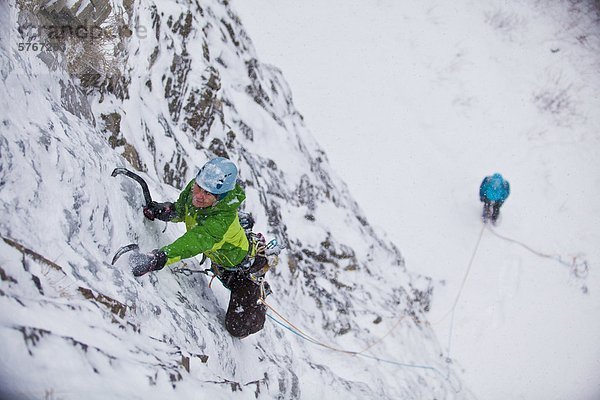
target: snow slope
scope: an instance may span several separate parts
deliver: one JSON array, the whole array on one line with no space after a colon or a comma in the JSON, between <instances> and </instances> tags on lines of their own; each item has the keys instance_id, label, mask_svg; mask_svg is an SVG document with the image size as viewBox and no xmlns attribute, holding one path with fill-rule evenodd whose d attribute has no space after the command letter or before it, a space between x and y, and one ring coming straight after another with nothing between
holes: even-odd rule
<instances>
[{"instance_id":1,"label":"snow slope","mask_svg":"<svg viewBox=\"0 0 600 400\"><path fill-rule=\"evenodd\" d=\"M600 397L600 319L600 265L600 112L600 27L597 1L532 2L528 1L379 2L345 1L264 1L235 2L262 58L281 67L294 91L294 97L307 122L370 219L387 232L404 253L407 268L433 277L436 284L429 319L443 344L463 370L466 383L482 399L596 399ZM483 176L499 171L511 182L512 193L503 209L498 234L521 241L540 253L587 261L590 269L586 279L579 278L567 266L484 232L457 307L452 333L448 312L454 303L481 231L477 190Z\"/></svg>"},{"instance_id":2,"label":"snow slope","mask_svg":"<svg viewBox=\"0 0 600 400\"><path fill-rule=\"evenodd\" d=\"M60 9L58 15L26 2L5 3L0 26L9 31L2 41L0 152L0 307L1 397L13 399L199 398L472 398L424 317L431 300L430 280L408 273L399 250L388 240L375 233L296 111L289 88L278 69L259 62L249 38L226 1L121 2L116 0L85 3L99 9ZM240 341L227 336L222 325L228 294L216 281L211 288L203 275L184 276L172 268L135 279L122 261L113 266L108 262L118 247L135 241L145 251L167 244L183 233L183 226L145 221L141 213L143 199L138 185L121 176L110 177L114 167L136 169L148 182L156 200L173 200L200 165L214 155L225 155L237 162L247 194L246 209L256 215L258 231L277 238L288 248L269 280L274 291L268 303L319 342L339 349L359 351L361 356L319 347L270 320L262 332ZM111 6L113 21L126 23L136 33L95 44L66 40L67 53L19 50L19 43L45 40L38 27L64 19L75 24L84 11L103 21L99 10ZM202 268L195 259L174 267Z\"/></svg>"}]
</instances>

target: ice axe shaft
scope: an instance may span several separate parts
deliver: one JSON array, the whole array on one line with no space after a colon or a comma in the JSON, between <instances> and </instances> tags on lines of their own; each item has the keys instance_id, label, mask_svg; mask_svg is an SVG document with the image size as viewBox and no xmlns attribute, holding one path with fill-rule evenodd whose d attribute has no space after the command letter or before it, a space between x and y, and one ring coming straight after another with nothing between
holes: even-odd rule
<instances>
[{"instance_id":1,"label":"ice axe shaft","mask_svg":"<svg viewBox=\"0 0 600 400\"><path fill-rule=\"evenodd\" d=\"M118 249L112 260L111 265L114 265L117 260L124 254L130 251L136 251L140 250L138 244L133 243L135 244L132 244L126 245Z\"/></svg>"},{"instance_id":2,"label":"ice axe shaft","mask_svg":"<svg viewBox=\"0 0 600 400\"><path fill-rule=\"evenodd\" d=\"M152 200L148 186L144 179L140 176L132 172L125 168L115 168L110 176L115 177L120 174L124 175L134 180L139 183L142 188L143 193L146 204L148 207L152 202Z\"/></svg>"}]
</instances>

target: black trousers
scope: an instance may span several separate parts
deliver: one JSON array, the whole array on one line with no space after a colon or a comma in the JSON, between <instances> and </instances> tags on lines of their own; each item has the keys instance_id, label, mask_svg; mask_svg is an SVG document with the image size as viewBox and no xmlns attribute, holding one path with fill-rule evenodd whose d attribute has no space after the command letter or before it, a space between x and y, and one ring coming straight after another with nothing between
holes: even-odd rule
<instances>
[{"instance_id":1,"label":"black trousers","mask_svg":"<svg viewBox=\"0 0 600 400\"><path fill-rule=\"evenodd\" d=\"M491 201L484 198L484 202L483 217L485 223L490 218L492 222L496 222L499 215L500 208L504 201Z\"/></svg>"},{"instance_id":2,"label":"black trousers","mask_svg":"<svg viewBox=\"0 0 600 400\"><path fill-rule=\"evenodd\" d=\"M223 270L219 278L225 287L231 291L229 303L225 319L225 326L227 330L232 336L242 338L259 331L263 328L266 317L266 307L257 301L260 299L260 286L249 279L240 272Z\"/></svg>"}]
</instances>

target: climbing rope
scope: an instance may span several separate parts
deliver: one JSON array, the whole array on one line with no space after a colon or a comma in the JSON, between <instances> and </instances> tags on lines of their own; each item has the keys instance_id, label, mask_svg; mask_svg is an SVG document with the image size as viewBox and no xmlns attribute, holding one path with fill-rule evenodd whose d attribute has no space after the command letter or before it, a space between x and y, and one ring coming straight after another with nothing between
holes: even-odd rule
<instances>
[{"instance_id":1,"label":"climbing rope","mask_svg":"<svg viewBox=\"0 0 600 400\"><path fill-rule=\"evenodd\" d=\"M485 223L479 232L476 244L472 253L460 286L455 299L451 308L437 321L432 323L434 325L439 323L445 319L452 312L452 321L454 318L454 312L456 308L460 298L466 282L469 275L483 235L485 228Z\"/></svg>"},{"instance_id":2,"label":"climbing rope","mask_svg":"<svg viewBox=\"0 0 600 400\"><path fill-rule=\"evenodd\" d=\"M402 315L386 333L358 352L335 347L322 342L309 335L291 322L264 300L267 295L264 278L254 282L260 285L260 293L258 301L271 311L278 319L269 314L266 315L274 322L298 336L302 339L314 344L332 351L355 356L359 356L402 367L409 368L430 370L438 374L448 381L453 390L457 393L462 390L462 384L457 378L454 383L451 379L451 372L449 364L445 374L434 366L404 363L393 360L385 359L365 353L392 333L402 321L406 315ZM570 263L564 260L560 255L546 254L535 250L521 242L499 234L486 224L483 224L472 252L454 302L448 312L434 324L441 322L449 315L451 316L448 339L446 363L450 364L451 360L452 342L456 310L467 280L469 276L484 233L486 228L496 236L501 239L521 246L536 255L546 258L553 259L570 268L574 275L581 278L587 276L589 267L586 260L579 261L577 256L572 258ZM201 273L209 275L212 269L198 270L192 270L185 268L178 268L172 272L182 273L188 276L194 273Z\"/></svg>"},{"instance_id":3,"label":"climbing rope","mask_svg":"<svg viewBox=\"0 0 600 400\"><path fill-rule=\"evenodd\" d=\"M304 332L299 328L292 323L266 302L265 298L264 281L262 281L260 287L260 297L258 301L264 305L269 309L283 321L300 336L309 341L320 346L327 348L334 351L354 355L360 354L370 348L375 344L381 340L382 338L359 352L346 350L333 347L323 343L313 338L309 335ZM400 323L404 316L402 316L394 326L394 328ZM389 335L390 331L385 336Z\"/></svg>"},{"instance_id":4,"label":"climbing rope","mask_svg":"<svg viewBox=\"0 0 600 400\"><path fill-rule=\"evenodd\" d=\"M589 266L586 260L578 260L578 256L572 257L571 262L564 261L562 256L557 254L547 254L535 250L526 244L517 240L504 236L498 233L487 224L484 223L480 232L465 273L455 300L450 310L446 313L438 320L432 324L437 324L444 320L447 316L451 314L450 326L448 335L447 356L448 360L451 360L452 342L456 309L467 279L469 275L485 229L489 230L492 234L501 239L511 243L517 244L534 254L540 257L556 260L563 265L568 266L575 277L584 278L588 275Z\"/></svg>"},{"instance_id":5,"label":"climbing rope","mask_svg":"<svg viewBox=\"0 0 600 400\"><path fill-rule=\"evenodd\" d=\"M453 325L454 317L454 313L468 277L470 273L475 256L477 252L485 229L489 230L493 234L497 237L508 242L519 245L537 256L550 259L557 261L563 265L569 267L574 276L581 278L585 278L590 270L586 260L579 260L579 256L572 257L570 262L565 261L561 255L557 254L547 254L535 250L526 244L520 241L501 235L493 229L487 224L483 224L482 228L480 232L460 287L452 307L438 320L436 322L432 322L433 325L437 324L444 320L448 315L452 313L451 326Z\"/></svg>"},{"instance_id":6,"label":"climbing rope","mask_svg":"<svg viewBox=\"0 0 600 400\"><path fill-rule=\"evenodd\" d=\"M267 316L273 321L284 328L303 339L311 343L325 348L329 350L345 354L367 358L386 363L395 365L406 368L421 369L430 370L438 374L446 380L457 394L461 389L461 383L458 381L458 390L455 386L455 382L450 379L449 372L445 374L437 368L427 365L414 364L404 363L393 360L385 359L364 353L390 334L400 323L406 315L402 315L390 329L383 335L360 351L354 351L338 348L324 343L316 339L300 329L281 314L265 301L263 296L257 301L261 303L277 316L280 320L267 313Z\"/></svg>"},{"instance_id":7,"label":"climbing rope","mask_svg":"<svg viewBox=\"0 0 600 400\"><path fill-rule=\"evenodd\" d=\"M461 391L460 381L457 382L458 390L455 386L455 382L450 379L450 366L445 374L441 371L433 366L403 363L393 360L384 359L364 353L370 349L389 335L398 326L406 315L402 315L386 334L376 340L360 351L352 351L339 348L326 344L316 339L300 329L282 315L265 301L264 290L261 283L261 295L258 301L274 313L280 320L267 313L267 316L272 320L278 324L306 341L333 351L355 356L359 356L407 368L427 369L435 372L444 378L457 393ZM570 263L566 261L559 255L542 253L533 249L527 245L521 242L499 234L486 224L483 225L480 231L455 299L450 309L441 319L434 323L438 323L445 319L448 315L451 315L450 327L448 335L447 356L447 363L451 361L452 341L456 311L456 309L469 276L483 236L484 232L486 228L496 236L503 240L520 245L534 254L546 258L553 259L570 268L573 274L577 277L582 278L587 276L589 268L586 260L579 261L577 256L572 258Z\"/></svg>"},{"instance_id":8,"label":"climbing rope","mask_svg":"<svg viewBox=\"0 0 600 400\"><path fill-rule=\"evenodd\" d=\"M489 231L497 237L505 241L516 244L524 248L530 252L540 257L552 259L569 268L574 276L578 278L583 278L587 277L589 270L589 266L586 260L581 260L579 255L571 257L569 261L564 260L560 254L549 254L543 253L534 249L522 242L502 235L497 232L489 226L484 225Z\"/></svg>"},{"instance_id":9,"label":"climbing rope","mask_svg":"<svg viewBox=\"0 0 600 400\"><path fill-rule=\"evenodd\" d=\"M455 299L451 308L437 321L430 323L433 325L438 324L442 321L449 315L451 315L450 326L448 334L447 351L446 360L449 365L451 360L452 342L456 309L466 283L468 277L471 271L475 257L478 251L483 235L485 228L485 223L479 232L475 246L472 252L464 275ZM447 380L450 375L450 367L448 364L448 369L446 374Z\"/></svg>"}]
</instances>

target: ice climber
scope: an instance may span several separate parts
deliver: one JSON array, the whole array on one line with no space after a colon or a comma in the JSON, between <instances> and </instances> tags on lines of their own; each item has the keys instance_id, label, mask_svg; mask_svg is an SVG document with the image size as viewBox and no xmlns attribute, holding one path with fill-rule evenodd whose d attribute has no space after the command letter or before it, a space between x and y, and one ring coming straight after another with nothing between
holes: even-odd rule
<instances>
[{"instance_id":1,"label":"ice climber","mask_svg":"<svg viewBox=\"0 0 600 400\"><path fill-rule=\"evenodd\" d=\"M480 201L484 203L483 213L482 218L484 223L491 221L495 225L499 216L500 208L509 195L510 193L510 187L509 182L504 179L500 173L494 173L493 175L485 177L480 186L479 194L480 198Z\"/></svg>"},{"instance_id":2,"label":"ice climber","mask_svg":"<svg viewBox=\"0 0 600 400\"><path fill-rule=\"evenodd\" d=\"M146 254L138 253L131 256L130 261L135 276L141 276L149 272L160 270L166 265L201 254L210 259L212 271L231 293L224 325L231 335L242 338L261 330L265 322L266 310L265 306L258 302L262 291L268 290L268 284L261 282L269 266L263 237L250 232L254 222L247 213L243 219L244 228L240 222L238 209L245 198L245 192L237 182L238 169L234 163L226 158L218 157L207 162L200 170L195 179L189 182L175 203L167 202L161 203L153 202L144 208L144 215L151 220L156 219L173 222L185 222L187 232L170 244Z\"/></svg>"}]
</instances>

